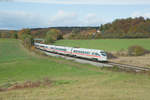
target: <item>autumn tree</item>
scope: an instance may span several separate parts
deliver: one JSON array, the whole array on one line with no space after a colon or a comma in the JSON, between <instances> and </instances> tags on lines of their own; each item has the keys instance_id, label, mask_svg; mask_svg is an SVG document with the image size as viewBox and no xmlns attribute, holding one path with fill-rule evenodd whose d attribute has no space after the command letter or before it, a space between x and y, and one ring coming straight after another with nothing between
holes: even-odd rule
<instances>
[{"instance_id":1,"label":"autumn tree","mask_svg":"<svg viewBox=\"0 0 150 100\"><path fill-rule=\"evenodd\" d=\"M31 47L34 43L33 37L30 35L26 35L26 36L23 41L24 46L28 48L32 48Z\"/></svg>"},{"instance_id":2,"label":"autumn tree","mask_svg":"<svg viewBox=\"0 0 150 100\"><path fill-rule=\"evenodd\" d=\"M31 35L31 30L29 29L23 29L19 31L18 34L18 38L23 40L26 35Z\"/></svg>"},{"instance_id":3,"label":"autumn tree","mask_svg":"<svg viewBox=\"0 0 150 100\"><path fill-rule=\"evenodd\" d=\"M19 39L21 39L22 40L25 47L30 48L33 44L34 40L32 36L31 35L31 30L29 29L23 29L19 31L18 34Z\"/></svg>"},{"instance_id":4,"label":"autumn tree","mask_svg":"<svg viewBox=\"0 0 150 100\"><path fill-rule=\"evenodd\" d=\"M60 31L60 30L55 29L51 29L46 33L45 42L46 43L51 43L57 40L62 39L62 35Z\"/></svg>"},{"instance_id":5,"label":"autumn tree","mask_svg":"<svg viewBox=\"0 0 150 100\"><path fill-rule=\"evenodd\" d=\"M102 37L111 38L141 38L150 37L150 19L146 19L143 17L138 17L136 18L132 18L122 19L118 19L116 20L111 23L106 24L102 25L101 24L100 30L103 34L102 33Z\"/></svg>"},{"instance_id":6,"label":"autumn tree","mask_svg":"<svg viewBox=\"0 0 150 100\"><path fill-rule=\"evenodd\" d=\"M7 33L1 33L1 38L10 38L10 34L6 32Z\"/></svg>"},{"instance_id":7,"label":"autumn tree","mask_svg":"<svg viewBox=\"0 0 150 100\"><path fill-rule=\"evenodd\" d=\"M10 33L11 38L17 39L18 37L17 32L13 30L12 30L8 33Z\"/></svg>"}]
</instances>

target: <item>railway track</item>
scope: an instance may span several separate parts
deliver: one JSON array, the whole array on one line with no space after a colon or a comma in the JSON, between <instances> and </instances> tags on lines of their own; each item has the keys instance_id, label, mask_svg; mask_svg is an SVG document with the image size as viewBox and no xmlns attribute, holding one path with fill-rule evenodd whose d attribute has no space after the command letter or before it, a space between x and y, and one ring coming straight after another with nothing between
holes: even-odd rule
<instances>
[{"instance_id":1,"label":"railway track","mask_svg":"<svg viewBox=\"0 0 150 100\"><path fill-rule=\"evenodd\" d=\"M135 66L133 65L123 64L111 62L108 62L108 64L115 66L122 69L136 71L134 72L138 72L145 71L143 72L150 71L150 68L146 67Z\"/></svg>"},{"instance_id":2,"label":"railway track","mask_svg":"<svg viewBox=\"0 0 150 100\"><path fill-rule=\"evenodd\" d=\"M53 56L58 55L64 58L67 57L72 58L79 59L83 61L83 60L89 62L87 61L93 62L93 65L96 65L97 62L97 66L98 64L100 68L100 62L102 66L103 67L109 67L107 66L108 64L110 68L115 67L125 70L137 72L146 72L150 71L150 68L137 66L132 65L124 64L117 63L108 61L109 62L103 62L95 61L88 59L76 57L68 56L69 55L64 55L56 53L44 51L40 49L37 50L39 50L46 53L48 55L55 54L51 56Z\"/></svg>"}]
</instances>

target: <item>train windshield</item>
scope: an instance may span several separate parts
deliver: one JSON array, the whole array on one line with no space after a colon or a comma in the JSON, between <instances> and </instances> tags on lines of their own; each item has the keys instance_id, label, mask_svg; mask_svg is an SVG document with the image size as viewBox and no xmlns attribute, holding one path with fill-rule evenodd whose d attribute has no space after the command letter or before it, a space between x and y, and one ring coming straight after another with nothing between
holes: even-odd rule
<instances>
[{"instance_id":1,"label":"train windshield","mask_svg":"<svg viewBox=\"0 0 150 100\"><path fill-rule=\"evenodd\" d=\"M100 55L107 56L107 54L103 51L99 52L102 54Z\"/></svg>"}]
</instances>

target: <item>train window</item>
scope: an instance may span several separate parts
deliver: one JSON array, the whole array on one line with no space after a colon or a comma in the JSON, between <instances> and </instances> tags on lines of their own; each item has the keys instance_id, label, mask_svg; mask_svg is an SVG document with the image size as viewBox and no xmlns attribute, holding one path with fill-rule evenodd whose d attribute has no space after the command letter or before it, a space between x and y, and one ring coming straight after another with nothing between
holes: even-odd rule
<instances>
[{"instance_id":1,"label":"train window","mask_svg":"<svg viewBox=\"0 0 150 100\"><path fill-rule=\"evenodd\" d=\"M105 52L101 51L100 53L102 54L100 55L107 56Z\"/></svg>"},{"instance_id":2,"label":"train window","mask_svg":"<svg viewBox=\"0 0 150 100\"><path fill-rule=\"evenodd\" d=\"M96 56L101 56L97 53L95 53Z\"/></svg>"},{"instance_id":3,"label":"train window","mask_svg":"<svg viewBox=\"0 0 150 100\"><path fill-rule=\"evenodd\" d=\"M76 53L77 53L77 50L72 51Z\"/></svg>"},{"instance_id":4,"label":"train window","mask_svg":"<svg viewBox=\"0 0 150 100\"><path fill-rule=\"evenodd\" d=\"M92 55L95 55L94 51L93 53L92 51Z\"/></svg>"},{"instance_id":5,"label":"train window","mask_svg":"<svg viewBox=\"0 0 150 100\"><path fill-rule=\"evenodd\" d=\"M97 53L93 52L92 55L101 56Z\"/></svg>"}]
</instances>

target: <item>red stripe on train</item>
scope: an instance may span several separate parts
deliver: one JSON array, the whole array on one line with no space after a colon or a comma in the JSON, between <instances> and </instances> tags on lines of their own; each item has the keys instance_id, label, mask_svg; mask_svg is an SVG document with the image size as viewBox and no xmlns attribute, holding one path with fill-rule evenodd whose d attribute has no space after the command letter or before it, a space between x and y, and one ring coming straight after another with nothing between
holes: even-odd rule
<instances>
[{"instance_id":1,"label":"red stripe on train","mask_svg":"<svg viewBox=\"0 0 150 100\"><path fill-rule=\"evenodd\" d=\"M102 56L89 55L87 54L78 53L74 53L66 51L57 50L53 49L50 49L46 48L46 50L53 50L61 52L68 53L76 54L89 56L95 57L99 57L98 58Z\"/></svg>"}]
</instances>

